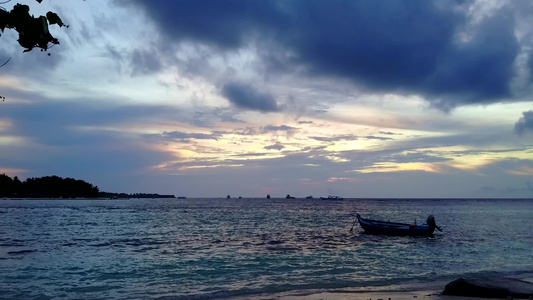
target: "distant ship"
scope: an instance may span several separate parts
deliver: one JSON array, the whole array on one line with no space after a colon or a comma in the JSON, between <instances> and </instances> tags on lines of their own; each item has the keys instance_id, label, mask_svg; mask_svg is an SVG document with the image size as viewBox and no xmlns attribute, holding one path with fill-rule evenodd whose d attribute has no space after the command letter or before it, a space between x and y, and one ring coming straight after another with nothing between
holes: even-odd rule
<instances>
[{"instance_id":1,"label":"distant ship","mask_svg":"<svg viewBox=\"0 0 533 300\"><path fill-rule=\"evenodd\" d=\"M333 196L329 195L327 198L323 197L320 197L321 200L345 200L341 197L337 196Z\"/></svg>"},{"instance_id":2,"label":"distant ship","mask_svg":"<svg viewBox=\"0 0 533 300\"><path fill-rule=\"evenodd\" d=\"M307 196L306 199L313 199L313 196L309 195L311 196Z\"/></svg>"},{"instance_id":3,"label":"distant ship","mask_svg":"<svg viewBox=\"0 0 533 300\"><path fill-rule=\"evenodd\" d=\"M186 199L186 197L184 196L178 196L177 199Z\"/></svg>"},{"instance_id":4,"label":"distant ship","mask_svg":"<svg viewBox=\"0 0 533 300\"><path fill-rule=\"evenodd\" d=\"M272 197L268 194L267 193L266 199L270 199Z\"/></svg>"},{"instance_id":5,"label":"distant ship","mask_svg":"<svg viewBox=\"0 0 533 300\"><path fill-rule=\"evenodd\" d=\"M294 197L289 194L286 194L288 195L284 198L289 199L295 199L295 197Z\"/></svg>"},{"instance_id":6,"label":"distant ship","mask_svg":"<svg viewBox=\"0 0 533 300\"><path fill-rule=\"evenodd\" d=\"M226 199L231 199L230 195L227 195Z\"/></svg>"}]
</instances>

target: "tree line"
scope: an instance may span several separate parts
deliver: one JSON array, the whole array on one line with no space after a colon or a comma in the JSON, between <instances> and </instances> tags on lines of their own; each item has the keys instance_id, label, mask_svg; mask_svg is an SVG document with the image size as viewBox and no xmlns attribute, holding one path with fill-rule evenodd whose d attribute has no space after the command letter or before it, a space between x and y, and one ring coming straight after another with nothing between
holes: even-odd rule
<instances>
[{"instance_id":1,"label":"tree line","mask_svg":"<svg viewBox=\"0 0 533 300\"><path fill-rule=\"evenodd\" d=\"M175 195L162 195L154 193L138 193L130 194L122 193L100 192L98 187L84 181L71 178L63 178L56 176L48 176L37 178L29 178L22 182L16 175L12 178L5 174L0 174L0 198L109 198L116 199L139 198L175 198Z\"/></svg>"},{"instance_id":2,"label":"tree line","mask_svg":"<svg viewBox=\"0 0 533 300\"><path fill-rule=\"evenodd\" d=\"M153 198L151 199L160 198L175 198L175 195L163 195L155 193L133 193L131 194L123 193L101 192L99 194L100 199L101 198L119 199L140 198Z\"/></svg>"},{"instance_id":3,"label":"tree line","mask_svg":"<svg viewBox=\"0 0 533 300\"><path fill-rule=\"evenodd\" d=\"M13 179L5 174L0 174L0 197L14 197L37 198L72 198L83 197L87 198L100 196L98 187L84 181L71 178L63 178L56 176L48 176L37 178L29 178L22 182L16 175Z\"/></svg>"}]
</instances>

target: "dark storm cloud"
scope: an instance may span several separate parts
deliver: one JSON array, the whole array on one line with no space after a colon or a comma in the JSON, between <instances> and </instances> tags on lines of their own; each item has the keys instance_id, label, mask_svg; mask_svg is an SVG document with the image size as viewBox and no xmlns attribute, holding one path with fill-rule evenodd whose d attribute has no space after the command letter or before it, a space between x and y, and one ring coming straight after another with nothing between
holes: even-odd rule
<instances>
[{"instance_id":1,"label":"dark storm cloud","mask_svg":"<svg viewBox=\"0 0 533 300\"><path fill-rule=\"evenodd\" d=\"M470 103L488 103L511 96L510 82L513 77L514 62L519 52L519 45L514 33L514 22L509 13L504 11L484 21L475 31L473 37L467 42L461 43L442 54L441 58L446 63L438 65L433 74L428 77L428 85L422 88L428 93L444 97L437 101L436 105L444 109L458 105L464 101ZM454 100L453 96L462 96Z\"/></svg>"},{"instance_id":2,"label":"dark storm cloud","mask_svg":"<svg viewBox=\"0 0 533 300\"><path fill-rule=\"evenodd\" d=\"M234 0L224 1L209 0L205 1L172 1L160 0L147 2L141 1L135 1L137 5L143 7L149 15L154 18L164 34L171 38L179 40L190 40L205 43L226 49L232 49L241 47L250 33L258 32L283 25L275 23L287 17L278 9L282 8L274 1L238 1ZM126 5L133 3L129 1L117 1Z\"/></svg>"},{"instance_id":3,"label":"dark storm cloud","mask_svg":"<svg viewBox=\"0 0 533 300\"><path fill-rule=\"evenodd\" d=\"M218 1L207 0L193 1L130 1L143 9L154 21L164 35L175 42L190 41L225 50L236 50L250 43L259 44L265 62L271 65L269 70L277 69L284 72L294 67L304 70L309 74L347 78L372 90L386 92L395 92L424 95L437 106L445 110L464 104L475 103L490 103L512 95L508 86L512 77L513 64L520 47L514 34L515 20L510 11L502 10L485 18L478 24L470 27L466 9L457 9L457 5L465 5L465 2L417 1L388 0L382 1L316 0L242 1L238 0ZM465 32L466 37L461 40L461 34ZM235 103L247 105L249 101Z\"/></svg>"},{"instance_id":4,"label":"dark storm cloud","mask_svg":"<svg viewBox=\"0 0 533 300\"><path fill-rule=\"evenodd\" d=\"M528 110L530 111L523 112L523 117L521 117L515 125L514 129L517 134L521 135L528 131L532 131L533 133L533 110Z\"/></svg>"},{"instance_id":5,"label":"dark storm cloud","mask_svg":"<svg viewBox=\"0 0 533 300\"><path fill-rule=\"evenodd\" d=\"M256 90L251 86L243 83L232 82L224 85L222 89L222 95L228 99L232 103L238 107L241 108L259 111L264 113L271 112L279 111L280 109L277 104L273 96L265 93L261 93Z\"/></svg>"}]
</instances>

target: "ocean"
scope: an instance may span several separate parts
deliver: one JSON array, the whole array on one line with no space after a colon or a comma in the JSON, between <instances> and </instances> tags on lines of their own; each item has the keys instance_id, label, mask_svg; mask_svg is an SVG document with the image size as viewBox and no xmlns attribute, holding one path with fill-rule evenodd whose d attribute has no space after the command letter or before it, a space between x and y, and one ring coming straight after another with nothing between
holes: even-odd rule
<instances>
[{"instance_id":1,"label":"ocean","mask_svg":"<svg viewBox=\"0 0 533 300\"><path fill-rule=\"evenodd\" d=\"M156 199L98 200L0 200L0 299L215 299L240 297L251 298L295 291L376 290L450 281L458 277L533 273L533 200L474 199L348 199L341 201L297 199L244 199ZM366 235L357 223L350 233L357 212L364 217L411 223L423 223L431 213L444 231L435 233L434 237L395 237Z\"/></svg>"}]
</instances>

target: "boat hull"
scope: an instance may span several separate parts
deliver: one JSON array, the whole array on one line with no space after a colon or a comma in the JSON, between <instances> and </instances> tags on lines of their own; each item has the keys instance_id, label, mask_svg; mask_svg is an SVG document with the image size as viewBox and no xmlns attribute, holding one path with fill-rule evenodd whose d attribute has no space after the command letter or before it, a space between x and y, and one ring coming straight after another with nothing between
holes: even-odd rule
<instances>
[{"instance_id":1,"label":"boat hull","mask_svg":"<svg viewBox=\"0 0 533 300\"><path fill-rule=\"evenodd\" d=\"M358 221L364 232L368 234L382 235L397 236L433 236L435 228L426 224L419 225L400 223L382 221L366 219L362 218L358 215L357 216Z\"/></svg>"}]
</instances>

